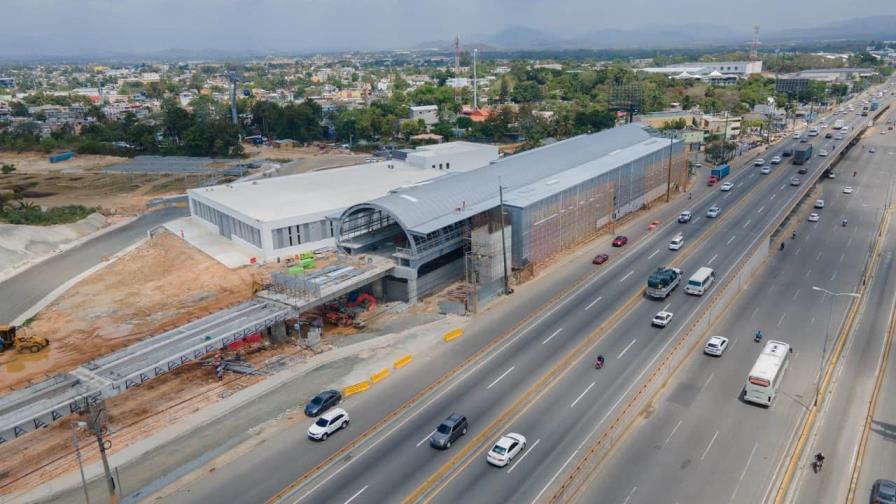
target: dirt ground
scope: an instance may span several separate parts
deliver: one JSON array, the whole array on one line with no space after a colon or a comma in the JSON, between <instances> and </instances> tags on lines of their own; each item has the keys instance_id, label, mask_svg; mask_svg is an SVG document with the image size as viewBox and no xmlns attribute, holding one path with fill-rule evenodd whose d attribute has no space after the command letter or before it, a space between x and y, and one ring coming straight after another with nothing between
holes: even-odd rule
<instances>
[{"instance_id":1,"label":"dirt ground","mask_svg":"<svg viewBox=\"0 0 896 504\"><path fill-rule=\"evenodd\" d=\"M74 368L94 358L121 348L148 336L160 333L223 308L249 299L252 295L253 270L246 268L231 270L171 234L164 232L107 267L80 282L40 313L30 326L31 330L50 339L50 348L37 354L4 353L0 359L0 391L23 386L32 381Z\"/></svg>"}]
</instances>

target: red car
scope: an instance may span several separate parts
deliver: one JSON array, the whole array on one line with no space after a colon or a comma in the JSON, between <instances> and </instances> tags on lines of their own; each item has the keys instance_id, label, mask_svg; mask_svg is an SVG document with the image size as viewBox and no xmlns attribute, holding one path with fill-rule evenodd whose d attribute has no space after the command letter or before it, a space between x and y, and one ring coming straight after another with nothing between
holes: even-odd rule
<instances>
[{"instance_id":1,"label":"red car","mask_svg":"<svg viewBox=\"0 0 896 504\"><path fill-rule=\"evenodd\" d=\"M599 254L594 257L594 258L592 262L593 264L598 265L602 264L608 261L609 257L608 254Z\"/></svg>"},{"instance_id":2,"label":"red car","mask_svg":"<svg viewBox=\"0 0 896 504\"><path fill-rule=\"evenodd\" d=\"M719 180L716 176L713 175L708 178L707 185L710 186L714 186Z\"/></svg>"},{"instance_id":3,"label":"red car","mask_svg":"<svg viewBox=\"0 0 896 504\"><path fill-rule=\"evenodd\" d=\"M614 247L621 247L627 244L628 240L629 239L625 236L621 235L615 238L612 243L613 248Z\"/></svg>"}]
</instances>

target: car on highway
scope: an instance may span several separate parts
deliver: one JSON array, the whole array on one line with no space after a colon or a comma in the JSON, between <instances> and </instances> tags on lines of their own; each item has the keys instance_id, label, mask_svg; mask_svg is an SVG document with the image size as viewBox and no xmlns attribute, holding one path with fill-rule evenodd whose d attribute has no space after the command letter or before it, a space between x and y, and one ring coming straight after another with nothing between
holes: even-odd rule
<instances>
[{"instance_id":1,"label":"car on highway","mask_svg":"<svg viewBox=\"0 0 896 504\"><path fill-rule=\"evenodd\" d=\"M800 143L807 143L808 141L808 137L804 136L800 138Z\"/></svg>"},{"instance_id":2,"label":"car on highway","mask_svg":"<svg viewBox=\"0 0 896 504\"><path fill-rule=\"evenodd\" d=\"M603 264L608 261L610 255L606 254L598 254L593 258L592 263L592 264L599 265Z\"/></svg>"},{"instance_id":3,"label":"car on highway","mask_svg":"<svg viewBox=\"0 0 896 504\"><path fill-rule=\"evenodd\" d=\"M651 324L657 327L666 327L673 317L673 313L665 311L659 311L653 318Z\"/></svg>"},{"instance_id":4,"label":"car on highway","mask_svg":"<svg viewBox=\"0 0 896 504\"><path fill-rule=\"evenodd\" d=\"M880 135L884 135L886 134L886 130L881 130L880 133Z\"/></svg>"},{"instance_id":5,"label":"car on highway","mask_svg":"<svg viewBox=\"0 0 896 504\"><path fill-rule=\"evenodd\" d=\"M797 177L792 177L790 180L790 185L793 186L799 186L800 184L800 179Z\"/></svg>"},{"instance_id":6,"label":"car on highway","mask_svg":"<svg viewBox=\"0 0 896 504\"><path fill-rule=\"evenodd\" d=\"M834 136L833 135L831 132L827 132L823 138L830 139Z\"/></svg>"},{"instance_id":7,"label":"car on highway","mask_svg":"<svg viewBox=\"0 0 896 504\"><path fill-rule=\"evenodd\" d=\"M717 206L711 206L707 211L706 216L709 218L713 218L717 217L720 213L721 209Z\"/></svg>"},{"instance_id":8,"label":"car on highway","mask_svg":"<svg viewBox=\"0 0 896 504\"><path fill-rule=\"evenodd\" d=\"M827 178L831 179L835 179L836 177L836 172L832 171L833 170L828 170L827 173Z\"/></svg>"},{"instance_id":9,"label":"car on highway","mask_svg":"<svg viewBox=\"0 0 896 504\"><path fill-rule=\"evenodd\" d=\"M764 166L760 169L760 173L763 174L770 174L771 172L771 167L769 166Z\"/></svg>"},{"instance_id":10,"label":"car on highway","mask_svg":"<svg viewBox=\"0 0 896 504\"><path fill-rule=\"evenodd\" d=\"M843 140L844 138L845 137L841 134L837 134L835 137L836 140Z\"/></svg>"},{"instance_id":11,"label":"car on highway","mask_svg":"<svg viewBox=\"0 0 896 504\"><path fill-rule=\"evenodd\" d=\"M801 137L801 133L797 132L793 135L794 140L795 139L800 139Z\"/></svg>"},{"instance_id":12,"label":"car on highway","mask_svg":"<svg viewBox=\"0 0 896 504\"><path fill-rule=\"evenodd\" d=\"M822 199L817 199L814 204L814 208L819 209L820 209L824 208L825 204L825 201Z\"/></svg>"},{"instance_id":13,"label":"car on highway","mask_svg":"<svg viewBox=\"0 0 896 504\"><path fill-rule=\"evenodd\" d=\"M734 184L730 182L725 182L720 186L720 190L724 192L727 192L731 190L734 186Z\"/></svg>"},{"instance_id":14,"label":"car on highway","mask_svg":"<svg viewBox=\"0 0 896 504\"><path fill-rule=\"evenodd\" d=\"M690 211L684 211L679 214L678 218L678 222L681 223L686 223L690 221L692 217L692 212Z\"/></svg>"},{"instance_id":15,"label":"car on highway","mask_svg":"<svg viewBox=\"0 0 896 504\"><path fill-rule=\"evenodd\" d=\"M820 218L819 214L817 213L811 213L808 218L808 221L811 222L818 222Z\"/></svg>"},{"instance_id":16,"label":"car on highway","mask_svg":"<svg viewBox=\"0 0 896 504\"><path fill-rule=\"evenodd\" d=\"M465 416L457 413L452 413L439 425L430 437L430 445L435 448L444 449L448 449L458 438L467 433L468 427L468 423Z\"/></svg>"},{"instance_id":17,"label":"car on highway","mask_svg":"<svg viewBox=\"0 0 896 504\"><path fill-rule=\"evenodd\" d=\"M615 247L621 247L627 244L628 243L628 239L627 237L623 235L618 235L620 236L616 236L612 242L612 246Z\"/></svg>"},{"instance_id":18,"label":"car on highway","mask_svg":"<svg viewBox=\"0 0 896 504\"><path fill-rule=\"evenodd\" d=\"M872 486L871 495L871 504L896 504L896 482L884 479L877 479Z\"/></svg>"},{"instance_id":19,"label":"car on highway","mask_svg":"<svg viewBox=\"0 0 896 504\"><path fill-rule=\"evenodd\" d=\"M487 454L487 462L493 466L504 467L510 463L514 457L522 451L526 446L526 438L520 434L516 433L508 433L501 437L498 441Z\"/></svg>"},{"instance_id":20,"label":"car on highway","mask_svg":"<svg viewBox=\"0 0 896 504\"><path fill-rule=\"evenodd\" d=\"M873 154L874 153L876 152L876 149L872 147L872 148L869 149L869 153Z\"/></svg>"},{"instance_id":21,"label":"car on highway","mask_svg":"<svg viewBox=\"0 0 896 504\"><path fill-rule=\"evenodd\" d=\"M765 164L765 160L762 158L758 158L754 161L754 165L757 166L761 166Z\"/></svg>"},{"instance_id":22,"label":"car on highway","mask_svg":"<svg viewBox=\"0 0 896 504\"><path fill-rule=\"evenodd\" d=\"M683 246L684 240L683 235L679 233L679 234L674 237L670 242L668 246L669 250L679 250Z\"/></svg>"},{"instance_id":23,"label":"car on highway","mask_svg":"<svg viewBox=\"0 0 896 504\"><path fill-rule=\"evenodd\" d=\"M335 406L342 400L342 396L340 392L336 390L324 390L311 399L306 405L303 412L309 417L315 417Z\"/></svg>"},{"instance_id":24,"label":"car on highway","mask_svg":"<svg viewBox=\"0 0 896 504\"><path fill-rule=\"evenodd\" d=\"M780 156L774 156L771 160L771 164L777 164L781 163L781 159L782 160Z\"/></svg>"},{"instance_id":25,"label":"car on highway","mask_svg":"<svg viewBox=\"0 0 896 504\"><path fill-rule=\"evenodd\" d=\"M842 191L845 194L852 194L853 192L853 188L850 186L845 186Z\"/></svg>"},{"instance_id":26,"label":"car on highway","mask_svg":"<svg viewBox=\"0 0 896 504\"><path fill-rule=\"evenodd\" d=\"M721 356L727 348L728 344L728 339L722 336L712 336L707 342L704 347L704 353L708 355L717 356Z\"/></svg>"},{"instance_id":27,"label":"car on highway","mask_svg":"<svg viewBox=\"0 0 896 504\"><path fill-rule=\"evenodd\" d=\"M320 416L309 428L307 433L309 438L322 441L327 439L333 433L344 428L348 427L350 419L348 414L343 408L334 408Z\"/></svg>"},{"instance_id":28,"label":"car on highway","mask_svg":"<svg viewBox=\"0 0 896 504\"><path fill-rule=\"evenodd\" d=\"M793 152L793 149L789 148L788 148L783 151L782 152L782 157L788 157L792 156Z\"/></svg>"},{"instance_id":29,"label":"car on highway","mask_svg":"<svg viewBox=\"0 0 896 504\"><path fill-rule=\"evenodd\" d=\"M797 171L798 174L804 174L808 173L808 168L804 166L800 166L800 167Z\"/></svg>"},{"instance_id":30,"label":"car on highway","mask_svg":"<svg viewBox=\"0 0 896 504\"><path fill-rule=\"evenodd\" d=\"M821 151L820 149L818 156L820 157L824 157L828 156L828 151L823 149Z\"/></svg>"}]
</instances>

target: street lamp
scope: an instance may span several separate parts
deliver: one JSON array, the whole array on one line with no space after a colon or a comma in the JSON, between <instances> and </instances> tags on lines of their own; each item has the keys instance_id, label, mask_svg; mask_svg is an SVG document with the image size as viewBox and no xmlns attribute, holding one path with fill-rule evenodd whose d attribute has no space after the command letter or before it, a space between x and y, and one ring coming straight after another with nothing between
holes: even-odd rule
<instances>
[{"instance_id":1,"label":"street lamp","mask_svg":"<svg viewBox=\"0 0 896 504\"><path fill-rule=\"evenodd\" d=\"M80 421L72 421L70 425L72 436L72 442L75 449L76 457L78 462L84 495L86 504L90 504L90 502L81 456L76 430L86 429L88 425L86 422Z\"/></svg>"},{"instance_id":2,"label":"street lamp","mask_svg":"<svg viewBox=\"0 0 896 504\"><path fill-rule=\"evenodd\" d=\"M826 328L819 374L816 385L816 391L814 403L817 408L820 391L820 386L822 378L826 356L826 349L829 337L829 332L832 321L833 307L833 298L839 296L849 296L855 298L861 297L858 293L844 292L835 293L823 288L812 286L812 290L821 292L831 296L831 305L829 311L829 320Z\"/></svg>"}]
</instances>

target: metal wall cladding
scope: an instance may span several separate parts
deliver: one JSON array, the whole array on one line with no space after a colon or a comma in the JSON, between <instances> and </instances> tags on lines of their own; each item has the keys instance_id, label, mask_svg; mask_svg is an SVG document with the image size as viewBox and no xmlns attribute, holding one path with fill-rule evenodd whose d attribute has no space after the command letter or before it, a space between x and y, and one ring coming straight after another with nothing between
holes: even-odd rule
<instances>
[{"instance_id":1,"label":"metal wall cladding","mask_svg":"<svg viewBox=\"0 0 896 504\"><path fill-rule=\"evenodd\" d=\"M669 149L662 149L625 164L611 171L546 197L524 208L509 207L515 238L512 243L512 258L514 267L522 267L531 263L538 264L595 236L609 219L618 219L648 203L650 197L663 192L669 177ZM681 144L674 144L673 149L671 180L673 190L684 186L687 180L686 155Z\"/></svg>"}]
</instances>

